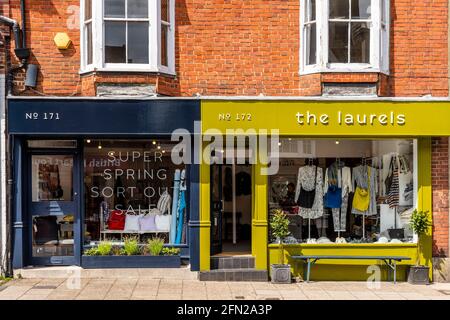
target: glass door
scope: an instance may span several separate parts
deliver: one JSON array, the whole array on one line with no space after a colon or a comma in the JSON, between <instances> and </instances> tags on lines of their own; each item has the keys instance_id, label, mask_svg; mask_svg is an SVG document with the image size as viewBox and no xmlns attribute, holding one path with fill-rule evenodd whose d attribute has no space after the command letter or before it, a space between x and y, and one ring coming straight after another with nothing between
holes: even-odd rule
<instances>
[{"instance_id":1,"label":"glass door","mask_svg":"<svg viewBox=\"0 0 450 320\"><path fill-rule=\"evenodd\" d=\"M222 252L222 225L223 209L222 186L222 165L212 165L211 168L211 210L210 208L211 216L211 255L218 254Z\"/></svg>"},{"instance_id":2,"label":"glass door","mask_svg":"<svg viewBox=\"0 0 450 320\"><path fill-rule=\"evenodd\" d=\"M28 158L29 164L28 203L27 207L28 213L31 265L70 265L77 264L76 258L79 254L79 248L76 244L79 240L79 188L78 175L79 169L76 151L55 152L49 153L31 153Z\"/></svg>"}]
</instances>

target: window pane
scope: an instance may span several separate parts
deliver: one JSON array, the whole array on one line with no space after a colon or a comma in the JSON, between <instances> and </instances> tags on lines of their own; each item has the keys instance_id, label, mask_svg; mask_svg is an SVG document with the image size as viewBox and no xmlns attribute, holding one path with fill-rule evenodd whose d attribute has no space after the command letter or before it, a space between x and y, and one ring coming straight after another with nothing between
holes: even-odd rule
<instances>
[{"instance_id":1,"label":"window pane","mask_svg":"<svg viewBox=\"0 0 450 320\"><path fill-rule=\"evenodd\" d=\"M73 157L69 155L32 155L32 198L33 202L50 201L72 201L72 188L73 166Z\"/></svg>"},{"instance_id":2,"label":"window pane","mask_svg":"<svg viewBox=\"0 0 450 320\"><path fill-rule=\"evenodd\" d=\"M343 19L347 19L349 16L349 0L329 0L329 17L332 19L339 19L339 18Z\"/></svg>"},{"instance_id":3,"label":"window pane","mask_svg":"<svg viewBox=\"0 0 450 320\"><path fill-rule=\"evenodd\" d=\"M166 66L168 66L168 26L163 24L161 26L161 65Z\"/></svg>"},{"instance_id":4,"label":"window pane","mask_svg":"<svg viewBox=\"0 0 450 320\"><path fill-rule=\"evenodd\" d=\"M140 63L145 64L149 63L149 22L128 22L128 63Z\"/></svg>"},{"instance_id":5,"label":"window pane","mask_svg":"<svg viewBox=\"0 0 450 320\"><path fill-rule=\"evenodd\" d=\"M282 211L290 221L289 228L291 235L284 240L289 243L305 243L309 238L322 239L317 243L326 243L330 246L344 242L337 237L345 238L346 243L391 243L395 245L399 242L412 243L413 235L410 225L410 214L414 209L417 197L416 172L414 172L414 140L359 140L341 139L338 144L333 139L311 140L290 139L286 138L281 139L280 160L281 165L277 173L268 177L269 193L268 213L270 218L277 211ZM362 211L354 204L352 195L357 187L368 191L370 200L366 210ZM305 190L315 190L313 209L300 203L305 204ZM330 201L337 189L342 200ZM394 183L388 178L393 176L398 174L398 180ZM270 233L270 243L276 243L277 239ZM308 151L305 147L305 141L312 146ZM315 160L311 165L309 160L312 156ZM385 119L376 119L386 123ZM317 180L315 184L315 175L317 171ZM369 124L369 116L365 121ZM360 156L366 157L364 162ZM393 166L389 166L392 160Z\"/></svg>"},{"instance_id":6,"label":"window pane","mask_svg":"<svg viewBox=\"0 0 450 320\"><path fill-rule=\"evenodd\" d=\"M351 10L352 18L369 19L371 16L371 0L352 0L351 5Z\"/></svg>"},{"instance_id":7,"label":"window pane","mask_svg":"<svg viewBox=\"0 0 450 320\"><path fill-rule=\"evenodd\" d=\"M311 24L306 26L306 40L307 50L306 63L307 65L311 65L316 64L316 25L317 24L313 23Z\"/></svg>"},{"instance_id":8,"label":"window pane","mask_svg":"<svg viewBox=\"0 0 450 320\"><path fill-rule=\"evenodd\" d=\"M86 25L86 38L87 44L86 48L87 52L86 51L87 56L87 60L86 61L87 65L89 65L93 63L93 55L92 36L92 23L90 23Z\"/></svg>"},{"instance_id":9,"label":"window pane","mask_svg":"<svg viewBox=\"0 0 450 320\"><path fill-rule=\"evenodd\" d=\"M104 0L104 7L105 5L104 11L104 15L105 17L114 18L125 18L125 0Z\"/></svg>"},{"instance_id":10,"label":"window pane","mask_svg":"<svg viewBox=\"0 0 450 320\"><path fill-rule=\"evenodd\" d=\"M185 165L177 165L172 162L171 153L173 148L178 144L167 139L125 140L108 140L94 141L84 146L84 184L85 188L84 239L86 245L93 245L106 238L119 247L125 236L138 236L141 242L145 244L148 240L157 236L163 238L168 244L170 228L174 228L181 237L180 243L186 243L189 217L188 210L183 210L180 205L178 212L183 223L174 225L167 219L172 215L169 210L174 194L174 177L176 169L184 169ZM186 193L178 192L178 199L182 199L183 194L189 209L189 199ZM122 216L131 222L120 220ZM189 180L185 183L189 187ZM100 150L97 145L103 146Z\"/></svg>"},{"instance_id":11,"label":"window pane","mask_svg":"<svg viewBox=\"0 0 450 320\"><path fill-rule=\"evenodd\" d=\"M126 63L126 22L117 22L105 21L105 63Z\"/></svg>"},{"instance_id":12,"label":"window pane","mask_svg":"<svg viewBox=\"0 0 450 320\"><path fill-rule=\"evenodd\" d=\"M77 146L77 141L75 140L29 140L28 143L28 147L31 148L45 148L49 149L60 148L76 148Z\"/></svg>"},{"instance_id":13,"label":"window pane","mask_svg":"<svg viewBox=\"0 0 450 320\"><path fill-rule=\"evenodd\" d=\"M85 20L88 20L92 18L92 0L85 0L85 4L84 8L85 12Z\"/></svg>"},{"instance_id":14,"label":"window pane","mask_svg":"<svg viewBox=\"0 0 450 320\"><path fill-rule=\"evenodd\" d=\"M33 257L71 256L74 255L74 215L56 215L38 216L34 215L33 217L32 248Z\"/></svg>"},{"instance_id":15,"label":"window pane","mask_svg":"<svg viewBox=\"0 0 450 320\"><path fill-rule=\"evenodd\" d=\"M169 4L169 0L161 0L161 20L163 21L170 22Z\"/></svg>"},{"instance_id":16,"label":"window pane","mask_svg":"<svg viewBox=\"0 0 450 320\"><path fill-rule=\"evenodd\" d=\"M381 20L382 22L386 22L386 18L387 14L386 9L386 4L384 0L381 0L381 6L382 10L381 15Z\"/></svg>"},{"instance_id":17,"label":"window pane","mask_svg":"<svg viewBox=\"0 0 450 320\"><path fill-rule=\"evenodd\" d=\"M340 22L329 22L329 63L348 63L348 23Z\"/></svg>"},{"instance_id":18,"label":"window pane","mask_svg":"<svg viewBox=\"0 0 450 320\"><path fill-rule=\"evenodd\" d=\"M147 18L148 16L148 0L128 0L128 9L127 14L129 18Z\"/></svg>"},{"instance_id":19,"label":"window pane","mask_svg":"<svg viewBox=\"0 0 450 320\"><path fill-rule=\"evenodd\" d=\"M316 18L316 1L314 0L308 0L307 3L307 9L306 7L307 16L306 21L314 21Z\"/></svg>"},{"instance_id":20,"label":"window pane","mask_svg":"<svg viewBox=\"0 0 450 320\"><path fill-rule=\"evenodd\" d=\"M351 52L350 63L370 63L370 28L368 23L351 23L351 49L350 54Z\"/></svg>"}]
</instances>

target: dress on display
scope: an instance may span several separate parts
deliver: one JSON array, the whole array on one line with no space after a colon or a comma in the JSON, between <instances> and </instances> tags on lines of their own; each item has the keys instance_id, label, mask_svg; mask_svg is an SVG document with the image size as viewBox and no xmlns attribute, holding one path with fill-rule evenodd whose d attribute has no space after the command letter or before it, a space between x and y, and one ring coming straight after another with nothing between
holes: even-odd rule
<instances>
[{"instance_id":1,"label":"dress on display","mask_svg":"<svg viewBox=\"0 0 450 320\"><path fill-rule=\"evenodd\" d=\"M377 180L377 169L366 165L361 165L353 168L352 178L357 187L367 190L369 186L370 198L368 210L364 211L360 211L353 207L352 210L352 214L370 216L377 214L377 208L376 197L378 185ZM370 172L370 178L369 180L368 172ZM370 179L370 186L368 185Z\"/></svg>"},{"instance_id":2,"label":"dress on display","mask_svg":"<svg viewBox=\"0 0 450 320\"><path fill-rule=\"evenodd\" d=\"M387 197L387 201L389 205L390 208L394 208L399 206L399 169L397 161L397 157L394 156L393 159L392 176L392 180Z\"/></svg>"},{"instance_id":3,"label":"dress on display","mask_svg":"<svg viewBox=\"0 0 450 320\"><path fill-rule=\"evenodd\" d=\"M301 188L307 191L311 191L315 189L315 195L314 202L312 208L305 208L299 207L298 214L306 219L316 219L323 216L324 211L323 202L323 172L322 168L317 167L313 165L308 165L299 168L298 172L296 189L295 194L295 200L299 197ZM314 181L317 183L314 186ZM316 170L317 172L317 179L316 176Z\"/></svg>"},{"instance_id":4,"label":"dress on display","mask_svg":"<svg viewBox=\"0 0 450 320\"><path fill-rule=\"evenodd\" d=\"M326 169L324 185L324 193L327 192L330 184L337 184L338 187L342 189L342 202L340 208L331 208L333 219L334 227L334 231L339 232L346 232L346 218L348 205L348 201L349 193L353 192L353 188L351 170L349 167L339 167L338 163L334 162L330 167Z\"/></svg>"}]
</instances>

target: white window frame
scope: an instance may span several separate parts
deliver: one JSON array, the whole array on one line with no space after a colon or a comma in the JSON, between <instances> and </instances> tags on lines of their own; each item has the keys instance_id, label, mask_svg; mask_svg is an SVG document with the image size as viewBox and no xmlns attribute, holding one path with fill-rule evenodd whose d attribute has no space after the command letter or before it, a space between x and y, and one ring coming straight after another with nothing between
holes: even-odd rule
<instances>
[{"instance_id":1,"label":"white window frame","mask_svg":"<svg viewBox=\"0 0 450 320\"><path fill-rule=\"evenodd\" d=\"M389 12L390 4L390 0L372 0L371 7L370 30L370 63L328 63L329 31L329 0L316 0L316 64L307 66L306 62L309 45L305 36L306 14L306 4L308 0L300 0L300 75L324 72L380 72L385 74L389 74L389 40L390 18ZM386 21L382 21L382 13L384 10ZM364 22L366 19L360 19Z\"/></svg>"},{"instance_id":2,"label":"white window frame","mask_svg":"<svg viewBox=\"0 0 450 320\"><path fill-rule=\"evenodd\" d=\"M104 44L105 38L104 29L104 0L92 0L92 41L93 55L92 64L87 64L87 39L85 29L85 1L81 0L80 11L80 28L81 32L80 37L81 56L80 73L85 73L94 71L117 72L154 72L175 75L175 0L169 0L170 24L168 30L168 66L161 66L161 52L161 0L149 0L148 11L149 9L148 18L125 18L106 18L105 20L112 21L149 21L149 64L119 63L105 63L105 57Z\"/></svg>"}]
</instances>

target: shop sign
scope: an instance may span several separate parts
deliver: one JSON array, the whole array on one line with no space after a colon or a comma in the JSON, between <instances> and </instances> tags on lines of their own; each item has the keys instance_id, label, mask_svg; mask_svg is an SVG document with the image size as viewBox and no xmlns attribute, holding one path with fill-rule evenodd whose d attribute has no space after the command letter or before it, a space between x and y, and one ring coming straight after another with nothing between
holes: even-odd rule
<instances>
[{"instance_id":1,"label":"shop sign","mask_svg":"<svg viewBox=\"0 0 450 320\"><path fill-rule=\"evenodd\" d=\"M297 101L286 100L252 101L234 101L204 100L202 104L202 129L204 133L211 129L218 130L226 134L232 129L251 130L280 130L280 135L329 136L450 136L450 102L444 101L350 101L313 100Z\"/></svg>"}]
</instances>

